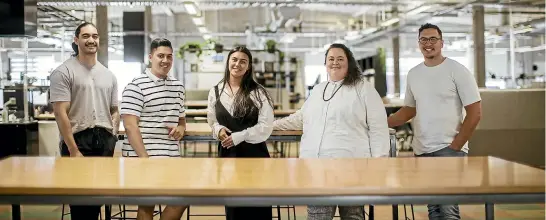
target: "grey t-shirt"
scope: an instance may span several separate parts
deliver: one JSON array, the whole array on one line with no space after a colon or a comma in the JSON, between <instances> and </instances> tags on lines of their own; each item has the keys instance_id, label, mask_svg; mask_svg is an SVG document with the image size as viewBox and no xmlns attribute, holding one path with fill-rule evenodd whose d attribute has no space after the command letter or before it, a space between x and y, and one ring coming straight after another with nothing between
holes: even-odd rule
<instances>
[{"instance_id":1,"label":"grey t-shirt","mask_svg":"<svg viewBox=\"0 0 546 220\"><path fill-rule=\"evenodd\" d=\"M113 128L113 124L110 109L112 107L118 107L118 95L117 80L113 73L100 63L98 61L92 68L88 68L79 61L75 56L66 61L53 71L50 77L50 103L67 101L71 103L68 115L72 129L72 133L76 133L85 129L95 127L102 127L112 132Z\"/></svg>"}]
</instances>

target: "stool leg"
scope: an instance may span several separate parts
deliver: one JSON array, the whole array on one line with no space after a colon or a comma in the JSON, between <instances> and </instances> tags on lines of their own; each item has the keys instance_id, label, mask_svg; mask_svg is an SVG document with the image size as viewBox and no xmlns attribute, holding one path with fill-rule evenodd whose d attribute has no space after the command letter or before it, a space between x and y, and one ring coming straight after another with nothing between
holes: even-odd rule
<instances>
[{"instance_id":1,"label":"stool leg","mask_svg":"<svg viewBox=\"0 0 546 220\"><path fill-rule=\"evenodd\" d=\"M369 205L369 218L370 220L374 220L374 207L373 205Z\"/></svg>"},{"instance_id":2,"label":"stool leg","mask_svg":"<svg viewBox=\"0 0 546 220\"><path fill-rule=\"evenodd\" d=\"M190 207L188 207L187 210L187 220L190 220Z\"/></svg>"},{"instance_id":3,"label":"stool leg","mask_svg":"<svg viewBox=\"0 0 546 220\"><path fill-rule=\"evenodd\" d=\"M65 212L64 214L65 208L65 204L63 204L62 207L61 220L64 220L64 216Z\"/></svg>"},{"instance_id":4,"label":"stool leg","mask_svg":"<svg viewBox=\"0 0 546 220\"><path fill-rule=\"evenodd\" d=\"M412 216L412 220L415 220L415 218L413 204L410 204Z\"/></svg>"},{"instance_id":5,"label":"stool leg","mask_svg":"<svg viewBox=\"0 0 546 220\"><path fill-rule=\"evenodd\" d=\"M277 205L277 215L279 220L281 219L280 205Z\"/></svg>"},{"instance_id":6,"label":"stool leg","mask_svg":"<svg viewBox=\"0 0 546 220\"><path fill-rule=\"evenodd\" d=\"M393 220L398 220L398 205L392 205L392 212Z\"/></svg>"}]
</instances>

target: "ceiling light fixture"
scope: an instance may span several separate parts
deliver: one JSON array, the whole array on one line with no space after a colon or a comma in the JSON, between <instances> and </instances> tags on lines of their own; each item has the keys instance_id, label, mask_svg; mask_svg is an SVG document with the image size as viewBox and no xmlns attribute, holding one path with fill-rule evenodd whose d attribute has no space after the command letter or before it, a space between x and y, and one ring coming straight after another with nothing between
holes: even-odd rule
<instances>
[{"instance_id":1,"label":"ceiling light fixture","mask_svg":"<svg viewBox=\"0 0 546 220\"><path fill-rule=\"evenodd\" d=\"M197 15L197 10L198 12L196 5L192 2L185 2L184 5L185 8L187 13L191 15Z\"/></svg>"}]
</instances>

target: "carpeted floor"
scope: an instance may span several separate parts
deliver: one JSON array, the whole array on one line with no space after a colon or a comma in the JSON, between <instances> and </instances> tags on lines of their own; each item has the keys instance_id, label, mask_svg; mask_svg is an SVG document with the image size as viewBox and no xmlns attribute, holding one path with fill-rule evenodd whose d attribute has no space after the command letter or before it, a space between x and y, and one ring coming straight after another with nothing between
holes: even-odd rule
<instances>
[{"instance_id":1,"label":"carpeted floor","mask_svg":"<svg viewBox=\"0 0 546 220\"><path fill-rule=\"evenodd\" d=\"M545 220L545 208L544 204L530 204L528 205L495 205L495 220ZM62 206L22 206L22 220L57 220L61 219ZM465 220L481 220L485 219L484 206L478 205L461 205L461 218ZM213 207L193 206L190 210L192 215L219 214L224 214L224 207ZM390 206L375 206L375 220L392 220L392 210ZM414 206L415 215L415 219L427 219L427 215L426 206ZM11 206L0 206L0 220L11 220ZM301 220L306 220L306 211L304 206L298 206L296 209L296 219ZM215 220L226 219L222 217L201 217L193 216L189 219L196 220ZM286 209L281 209L281 219L289 220ZM399 219L404 219L404 212L403 207L399 207ZM112 207L115 214L119 209L117 205ZM135 213L131 213L126 217L135 217ZM135 209L135 206L127 206L127 209ZM272 209L274 217L277 213L276 209ZM182 219L186 220L186 212ZM70 219L68 214L64 219ZM69 211L68 206L66 206L66 212ZM290 219L294 219L293 215L290 215ZM155 219L160 219L157 215ZM408 205L408 215L409 213L409 207Z\"/></svg>"}]
</instances>

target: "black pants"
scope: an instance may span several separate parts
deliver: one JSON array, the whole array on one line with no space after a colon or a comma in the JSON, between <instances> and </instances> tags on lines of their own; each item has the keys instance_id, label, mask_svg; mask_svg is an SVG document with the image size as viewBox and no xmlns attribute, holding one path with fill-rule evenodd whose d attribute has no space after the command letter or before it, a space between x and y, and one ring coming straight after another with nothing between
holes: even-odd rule
<instances>
[{"instance_id":1,"label":"black pants","mask_svg":"<svg viewBox=\"0 0 546 220\"><path fill-rule=\"evenodd\" d=\"M90 128L74 134L75 143L84 157L91 157L95 156L104 157L112 157L114 152L117 137L113 135L104 128L94 127L96 128ZM71 219L76 220L98 220L102 205L70 205L70 209ZM70 155L68 148L65 142L61 141L61 155L69 157Z\"/></svg>"}]
</instances>

